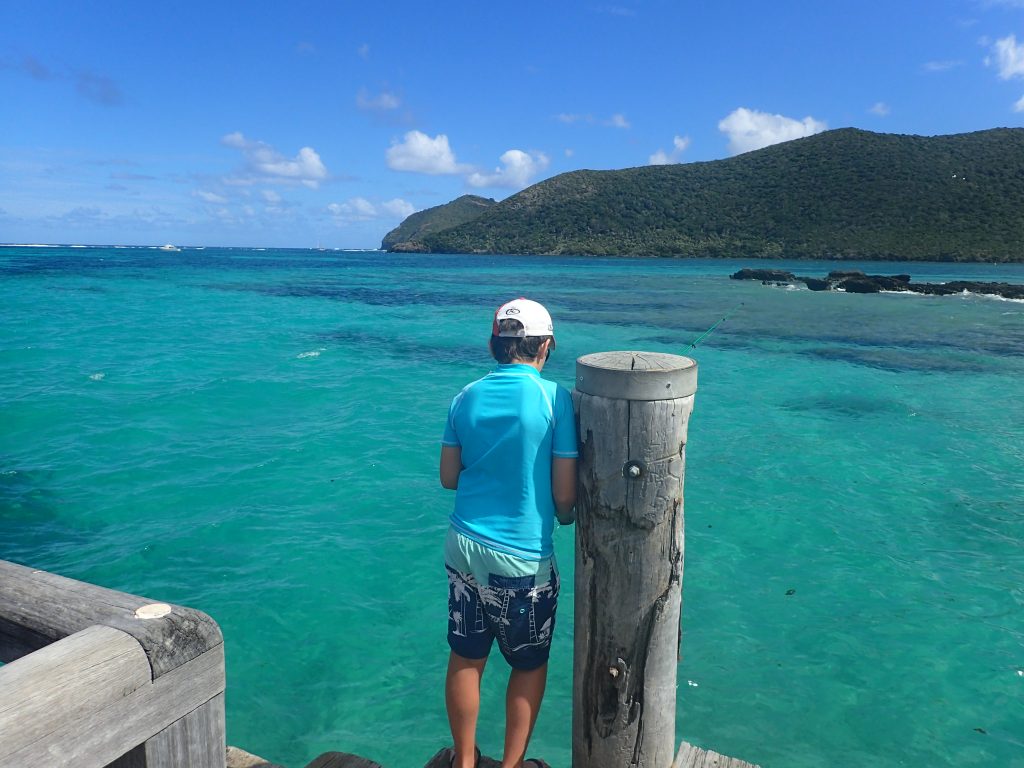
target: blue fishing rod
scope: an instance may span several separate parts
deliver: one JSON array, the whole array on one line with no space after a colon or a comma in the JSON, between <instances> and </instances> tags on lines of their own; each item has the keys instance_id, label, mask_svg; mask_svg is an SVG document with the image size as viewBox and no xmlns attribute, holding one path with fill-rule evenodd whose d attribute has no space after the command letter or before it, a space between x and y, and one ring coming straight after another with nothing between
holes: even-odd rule
<instances>
[{"instance_id":1,"label":"blue fishing rod","mask_svg":"<svg viewBox=\"0 0 1024 768\"><path fill-rule=\"evenodd\" d=\"M687 352L697 347L698 342L699 343L711 334L716 328L727 320L731 316L743 306L743 302L741 302L728 312L704 332L694 339L686 349Z\"/></svg>"}]
</instances>

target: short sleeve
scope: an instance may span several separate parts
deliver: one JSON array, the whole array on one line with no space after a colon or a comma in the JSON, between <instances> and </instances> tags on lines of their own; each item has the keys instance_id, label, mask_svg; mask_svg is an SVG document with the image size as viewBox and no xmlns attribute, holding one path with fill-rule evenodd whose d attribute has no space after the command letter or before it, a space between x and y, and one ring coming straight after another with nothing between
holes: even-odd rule
<instances>
[{"instance_id":1,"label":"short sleeve","mask_svg":"<svg viewBox=\"0 0 1024 768\"><path fill-rule=\"evenodd\" d=\"M461 398L461 395L453 400L449 410L441 442L443 446L457 447L462 446L454 427L454 419L456 407Z\"/></svg>"},{"instance_id":2,"label":"short sleeve","mask_svg":"<svg viewBox=\"0 0 1024 768\"><path fill-rule=\"evenodd\" d=\"M578 458L578 450L575 417L571 396L567 390L559 385L556 392L554 412L554 431L552 449L552 456L560 458Z\"/></svg>"}]
</instances>

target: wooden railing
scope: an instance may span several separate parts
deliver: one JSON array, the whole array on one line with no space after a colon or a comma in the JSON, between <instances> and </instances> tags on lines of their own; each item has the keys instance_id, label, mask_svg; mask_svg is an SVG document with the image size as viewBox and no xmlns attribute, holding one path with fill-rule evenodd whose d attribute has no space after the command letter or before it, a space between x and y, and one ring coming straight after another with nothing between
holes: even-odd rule
<instances>
[{"instance_id":1,"label":"wooden railing","mask_svg":"<svg viewBox=\"0 0 1024 768\"><path fill-rule=\"evenodd\" d=\"M224 692L225 686L223 639L218 626L210 617L198 611L111 590L0 560L0 662L0 751L0 767L41 768L68 765L85 768L225 768Z\"/></svg>"}]
</instances>

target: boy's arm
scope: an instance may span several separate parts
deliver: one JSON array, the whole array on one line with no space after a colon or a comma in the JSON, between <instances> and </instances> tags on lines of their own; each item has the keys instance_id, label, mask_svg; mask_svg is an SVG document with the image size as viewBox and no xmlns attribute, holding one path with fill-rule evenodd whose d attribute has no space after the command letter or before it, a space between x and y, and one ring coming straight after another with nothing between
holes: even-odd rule
<instances>
[{"instance_id":1,"label":"boy's arm","mask_svg":"<svg viewBox=\"0 0 1024 768\"><path fill-rule=\"evenodd\" d=\"M443 445L441 450L440 463L440 481L443 488L451 490L456 490L458 486L458 479L463 467L461 459L461 446L453 446Z\"/></svg>"},{"instance_id":2,"label":"boy's arm","mask_svg":"<svg viewBox=\"0 0 1024 768\"><path fill-rule=\"evenodd\" d=\"M552 457L552 493L558 521L564 525L572 524L575 520L575 510L577 487L577 458L570 458Z\"/></svg>"}]
</instances>

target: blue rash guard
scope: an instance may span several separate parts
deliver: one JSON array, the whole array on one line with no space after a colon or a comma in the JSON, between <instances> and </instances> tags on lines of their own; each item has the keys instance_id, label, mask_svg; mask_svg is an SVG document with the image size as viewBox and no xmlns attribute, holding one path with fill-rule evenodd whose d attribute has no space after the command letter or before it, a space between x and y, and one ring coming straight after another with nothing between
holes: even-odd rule
<instances>
[{"instance_id":1,"label":"blue rash guard","mask_svg":"<svg viewBox=\"0 0 1024 768\"><path fill-rule=\"evenodd\" d=\"M541 560L551 557L555 511L551 483L551 457L574 458L578 455L574 412L569 392L555 383L542 378L534 367L524 364L499 364L492 373L466 386L452 401L441 444L461 448L462 469L459 479L451 525L455 531L487 547L527 560Z\"/></svg>"}]
</instances>

